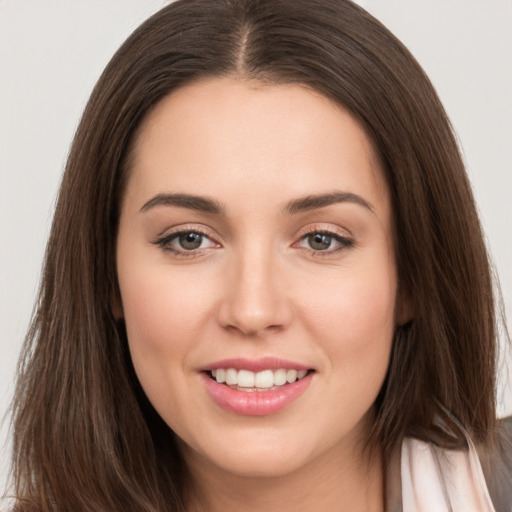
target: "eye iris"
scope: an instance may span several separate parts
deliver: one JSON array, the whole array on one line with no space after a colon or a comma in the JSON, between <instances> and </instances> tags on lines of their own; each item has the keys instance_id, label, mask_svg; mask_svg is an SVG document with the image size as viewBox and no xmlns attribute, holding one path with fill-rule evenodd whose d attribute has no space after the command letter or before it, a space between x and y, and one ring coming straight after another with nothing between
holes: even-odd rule
<instances>
[{"instance_id":1,"label":"eye iris","mask_svg":"<svg viewBox=\"0 0 512 512\"><path fill-rule=\"evenodd\" d=\"M316 233L308 236L308 242L311 248L315 250L325 250L329 248L331 244L332 238L331 236L319 233Z\"/></svg>"},{"instance_id":2,"label":"eye iris","mask_svg":"<svg viewBox=\"0 0 512 512\"><path fill-rule=\"evenodd\" d=\"M191 232L179 236L179 243L182 248L187 250L191 250L196 249L200 247L202 242L202 235L198 233Z\"/></svg>"}]
</instances>

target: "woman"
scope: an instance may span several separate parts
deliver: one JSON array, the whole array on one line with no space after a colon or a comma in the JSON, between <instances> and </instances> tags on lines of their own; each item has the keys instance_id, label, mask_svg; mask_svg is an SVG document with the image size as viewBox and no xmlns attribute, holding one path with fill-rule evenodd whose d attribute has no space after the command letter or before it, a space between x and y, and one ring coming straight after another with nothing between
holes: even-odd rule
<instances>
[{"instance_id":1,"label":"woman","mask_svg":"<svg viewBox=\"0 0 512 512\"><path fill-rule=\"evenodd\" d=\"M73 143L49 242L38 311L27 340L15 404L14 471L18 510L287 510L458 510L508 510L506 459L501 460L502 436L496 434L494 396L496 325L489 264L470 188L447 118L426 76L404 47L382 25L346 0L190 1L172 3L140 27L117 52L94 90ZM472 444L480 449L486 482Z\"/></svg>"}]
</instances>

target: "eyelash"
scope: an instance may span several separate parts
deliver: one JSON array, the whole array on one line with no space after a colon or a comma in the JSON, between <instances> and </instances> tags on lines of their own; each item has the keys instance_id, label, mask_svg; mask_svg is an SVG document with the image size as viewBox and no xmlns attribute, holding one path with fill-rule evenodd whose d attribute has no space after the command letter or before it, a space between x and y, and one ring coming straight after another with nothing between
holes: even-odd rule
<instances>
[{"instance_id":1,"label":"eyelash","mask_svg":"<svg viewBox=\"0 0 512 512\"><path fill-rule=\"evenodd\" d=\"M210 235L206 232L196 228L192 229L184 229L167 234L156 239L152 243L160 247L163 251L171 253L175 256L183 258L189 258L199 256L203 249L199 248L190 250L175 248L170 244L181 236L194 234L210 240L215 244ZM323 229L313 229L301 235L298 241L293 244L294 246L305 241L309 237L313 235L319 235L326 236L340 244L338 248L333 249L317 250L305 247L300 247L306 250L314 257L325 257L353 247L355 243L353 239L341 235L337 232Z\"/></svg>"},{"instance_id":2,"label":"eyelash","mask_svg":"<svg viewBox=\"0 0 512 512\"><path fill-rule=\"evenodd\" d=\"M313 235L319 235L326 236L338 243L339 243L339 247L334 249L316 250L309 248L303 248L310 252L313 257L327 257L352 247L355 245L355 241L334 231L322 229L312 229L300 236L300 240L293 245L295 245L306 240L309 237Z\"/></svg>"},{"instance_id":3,"label":"eyelash","mask_svg":"<svg viewBox=\"0 0 512 512\"><path fill-rule=\"evenodd\" d=\"M211 236L206 232L196 228L191 229L183 229L167 234L156 239L153 243L166 252L172 253L174 256L186 258L195 257L199 255L198 251L202 249L188 250L182 249L182 250L174 248L171 244L173 241L184 235L195 234L207 239L211 240Z\"/></svg>"}]
</instances>

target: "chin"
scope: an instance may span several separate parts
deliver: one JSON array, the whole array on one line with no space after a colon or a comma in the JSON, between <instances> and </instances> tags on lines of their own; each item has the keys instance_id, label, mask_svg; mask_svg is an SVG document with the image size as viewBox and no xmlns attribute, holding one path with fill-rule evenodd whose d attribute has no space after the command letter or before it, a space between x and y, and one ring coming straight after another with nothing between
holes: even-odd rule
<instances>
[{"instance_id":1,"label":"chin","mask_svg":"<svg viewBox=\"0 0 512 512\"><path fill-rule=\"evenodd\" d=\"M310 452L299 439L295 440L281 436L271 436L267 434L256 440L252 435L247 439L234 439L226 436L225 441L217 440L214 445L206 446L196 446L192 447L183 441L180 442L180 448L188 464L192 466L201 466L207 464L227 473L241 477L266 478L283 477L296 471L308 463L308 456Z\"/></svg>"},{"instance_id":2,"label":"chin","mask_svg":"<svg viewBox=\"0 0 512 512\"><path fill-rule=\"evenodd\" d=\"M272 453L260 450L259 453L254 452L248 453L244 452L238 453L233 456L226 456L220 461L212 462L224 471L240 477L251 478L275 478L284 477L293 473L307 465L307 461L299 451L289 455L283 450Z\"/></svg>"}]
</instances>

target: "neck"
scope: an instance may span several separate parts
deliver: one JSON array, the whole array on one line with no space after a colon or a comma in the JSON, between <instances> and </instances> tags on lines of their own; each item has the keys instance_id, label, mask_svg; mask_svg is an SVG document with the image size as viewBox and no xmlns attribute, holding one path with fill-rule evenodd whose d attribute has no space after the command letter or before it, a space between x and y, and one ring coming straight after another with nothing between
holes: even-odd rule
<instances>
[{"instance_id":1,"label":"neck","mask_svg":"<svg viewBox=\"0 0 512 512\"><path fill-rule=\"evenodd\" d=\"M284 475L272 476L249 476L230 473L204 460L199 462L187 457L192 476L194 490L191 494L189 512L223 512L227 510L244 510L244 512L293 512L309 512L313 510L321 510L325 512L337 512L344 510L355 512L382 512L384 508L384 492L382 458L379 450L375 449L370 460L359 453L357 457L351 456L341 447L335 447L301 468Z\"/></svg>"}]
</instances>

